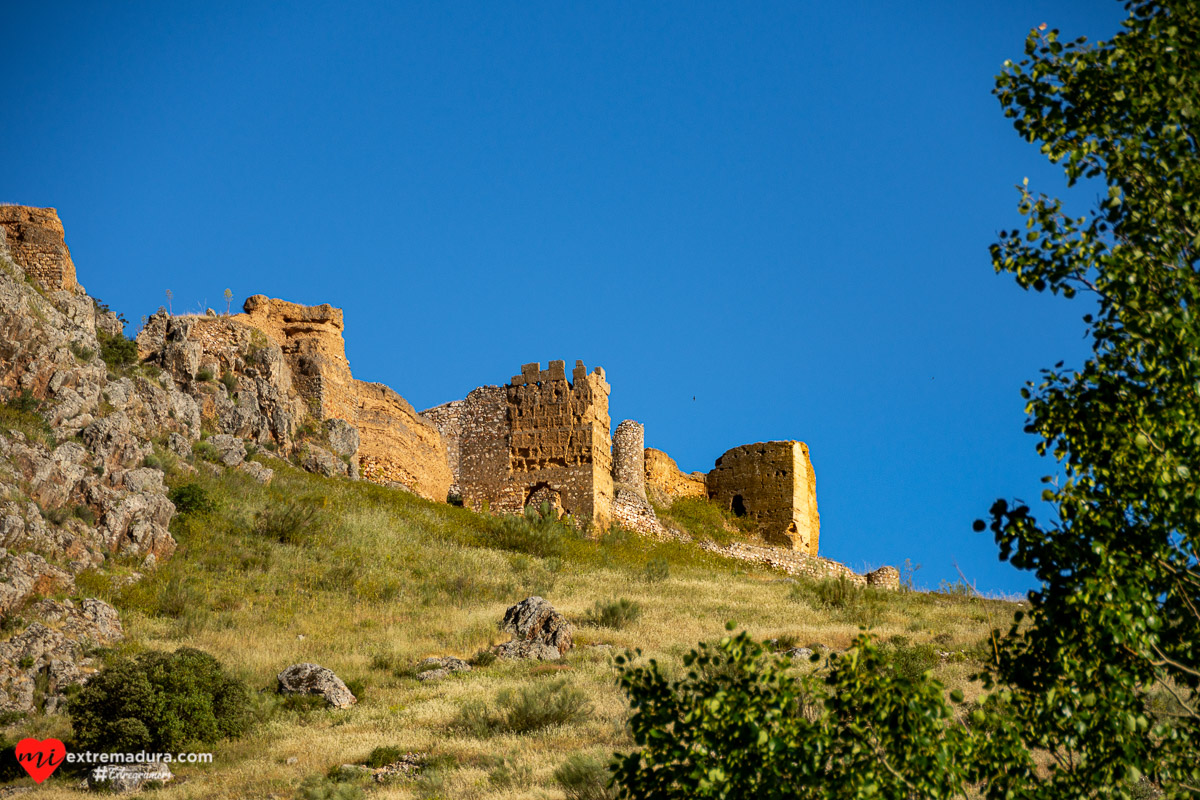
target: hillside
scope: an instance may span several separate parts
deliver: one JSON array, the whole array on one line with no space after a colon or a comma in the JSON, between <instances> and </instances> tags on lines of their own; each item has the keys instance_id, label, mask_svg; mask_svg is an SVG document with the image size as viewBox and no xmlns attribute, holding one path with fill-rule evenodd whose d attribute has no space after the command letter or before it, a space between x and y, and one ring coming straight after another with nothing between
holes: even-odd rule
<instances>
[{"instance_id":1,"label":"hillside","mask_svg":"<svg viewBox=\"0 0 1200 800\"><path fill-rule=\"evenodd\" d=\"M242 315L177 317L161 311L149 319L135 343L124 335L123 321L82 289L54 210L3 206L0 275L0 730L3 747L24 738L78 740L67 708L100 669L145 652L198 648L251 688L246 734L193 749L215 753L210 765L177 765L161 797L351 797L365 787L371 797L597 797L586 768L573 790L564 763L597 765L631 743L624 725L629 707L615 685L612 656L632 647L676 671L695 643L722 637L728 620L767 640L799 670L824 669L806 658L844 650L861 627L869 627L913 674L929 669L949 687L975 694L967 679L988 654L988 632L1010 622L1014 605L973 596L964 586L930 594L900 587L892 567L864 576L817 556L819 518L808 446L792 440L734 447L707 476L680 474L666 454L644 448L642 426L623 421L610 442L606 376L579 363L568 383L564 362L527 365L506 387L484 387L458 402L420 415L389 387L354 380L345 359L340 310L251 297ZM547 599L574 629L574 647L550 660L496 658L505 610L533 595ZM276 692L278 673L295 663L319 663L343 679L358 701L344 710ZM0 754L0 797L33 786L6 750ZM39 797L77 796L80 775L64 769L41 786ZM430 681L424 658L456 657L474 666ZM407 773L380 783L367 770L339 767L406 763ZM539 723L497 723L503 710L545 716Z\"/></svg>"}]
</instances>

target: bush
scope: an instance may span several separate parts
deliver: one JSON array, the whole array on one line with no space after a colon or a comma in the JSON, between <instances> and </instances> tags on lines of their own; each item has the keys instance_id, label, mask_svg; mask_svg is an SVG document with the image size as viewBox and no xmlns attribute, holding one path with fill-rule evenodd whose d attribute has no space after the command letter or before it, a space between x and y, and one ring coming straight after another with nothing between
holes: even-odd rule
<instances>
[{"instance_id":1,"label":"bush","mask_svg":"<svg viewBox=\"0 0 1200 800\"><path fill-rule=\"evenodd\" d=\"M197 372L195 377L197 381L204 382L210 382L214 380L214 373L208 369L202 369Z\"/></svg>"},{"instance_id":2,"label":"bush","mask_svg":"<svg viewBox=\"0 0 1200 800\"><path fill-rule=\"evenodd\" d=\"M669 563L666 558L659 557L649 560L643 569L642 576L643 580L649 583L654 583L664 581L669 577L670 571Z\"/></svg>"},{"instance_id":3,"label":"bush","mask_svg":"<svg viewBox=\"0 0 1200 800\"><path fill-rule=\"evenodd\" d=\"M355 783L322 776L311 776L301 783L296 796L298 800L362 800L364 793L362 788Z\"/></svg>"},{"instance_id":4,"label":"bush","mask_svg":"<svg viewBox=\"0 0 1200 800\"><path fill-rule=\"evenodd\" d=\"M317 527L318 515L317 509L311 505L293 502L281 505L269 507L258 512L255 518L254 530L258 535L286 544L299 545L309 540Z\"/></svg>"},{"instance_id":5,"label":"bush","mask_svg":"<svg viewBox=\"0 0 1200 800\"><path fill-rule=\"evenodd\" d=\"M897 675L914 681L921 677L925 672L937 666L940 660L932 644L926 643L910 644L906 637L900 636L894 636L881 648L891 663Z\"/></svg>"},{"instance_id":6,"label":"bush","mask_svg":"<svg viewBox=\"0 0 1200 800\"><path fill-rule=\"evenodd\" d=\"M616 797L615 791L609 787L611 774L605 761L596 757L575 753L554 772L554 779L563 789L568 800L611 800Z\"/></svg>"},{"instance_id":7,"label":"bush","mask_svg":"<svg viewBox=\"0 0 1200 800\"><path fill-rule=\"evenodd\" d=\"M146 652L133 659L120 659L103 668L67 704L74 730L77 749L114 752L157 751L179 751L192 744L212 744L221 739L235 738L245 732L249 724L249 696L245 685L226 674L219 663L209 654L190 648L181 648L173 653Z\"/></svg>"},{"instance_id":8,"label":"bush","mask_svg":"<svg viewBox=\"0 0 1200 800\"><path fill-rule=\"evenodd\" d=\"M95 513L86 505L81 504L75 506L73 510L73 515L88 525L95 525Z\"/></svg>"},{"instance_id":9,"label":"bush","mask_svg":"<svg viewBox=\"0 0 1200 800\"><path fill-rule=\"evenodd\" d=\"M403 749L393 746L383 746L374 748L365 761L365 765L372 768L380 768L394 763L400 760L407 753Z\"/></svg>"},{"instance_id":10,"label":"bush","mask_svg":"<svg viewBox=\"0 0 1200 800\"><path fill-rule=\"evenodd\" d=\"M220 456L219 452L214 445L207 441L202 440L194 443L192 449L195 456L203 460L213 462L217 462Z\"/></svg>"},{"instance_id":11,"label":"bush","mask_svg":"<svg viewBox=\"0 0 1200 800\"><path fill-rule=\"evenodd\" d=\"M233 396L238 387L238 378L231 372L227 371L222 374L220 381L226 389L230 396Z\"/></svg>"},{"instance_id":12,"label":"bush","mask_svg":"<svg viewBox=\"0 0 1200 800\"><path fill-rule=\"evenodd\" d=\"M94 350L83 345L77 342L72 342L69 347L73 355L82 363L87 363L91 361L95 354Z\"/></svg>"},{"instance_id":13,"label":"bush","mask_svg":"<svg viewBox=\"0 0 1200 800\"><path fill-rule=\"evenodd\" d=\"M172 489L168 494L168 498L175 506L178 513L185 514L198 514L209 513L215 509L215 503L206 489L198 484L190 483Z\"/></svg>"},{"instance_id":14,"label":"bush","mask_svg":"<svg viewBox=\"0 0 1200 800\"><path fill-rule=\"evenodd\" d=\"M583 721L591 715L592 707L584 692L568 685L565 679L551 682L535 684L517 691L505 689L498 694L496 700L498 710L495 714L481 701L470 702L462 708L456 726L478 737L484 737L496 732L525 733L556 725L563 725Z\"/></svg>"},{"instance_id":15,"label":"bush","mask_svg":"<svg viewBox=\"0 0 1200 800\"><path fill-rule=\"evenodd\" d=\"M642 608L640 604L627 598L621 598L607 602L597 601L592 610L588 612L585 618L586 624L594 626L621 629L636 621L642 615Z\"/></svg>"},{"instance_id":16,"label":"bush","mask_svg":"<svg viewBox=\"0 0 1200 800\"><path fill-rule=\"evenodd\" d=\"M137 361L137 348L135 342L127 338L122 334L111 335L98 328L97 335L101 348L100 353L103 360L109 367L114 369L132 364Z\"/></svg>"},{"instance_id":17,"label":"bush","mask_svg":"<svg viewBox=\"0 0 1200 800\"><path fill-rule=\"evenodd\" d=\"M577 533L554 516L546 503L541 510L527 508L523 516L507 516L500 520L489 543L500 549L525 553L544 558L563 556L570 541L577 538Z\"/></svg>"}]
</instances>

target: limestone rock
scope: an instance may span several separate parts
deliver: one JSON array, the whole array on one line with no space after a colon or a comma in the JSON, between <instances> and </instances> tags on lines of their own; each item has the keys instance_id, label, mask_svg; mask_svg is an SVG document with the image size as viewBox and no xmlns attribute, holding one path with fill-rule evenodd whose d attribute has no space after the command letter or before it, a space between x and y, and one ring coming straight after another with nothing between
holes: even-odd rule
<instances>
[{"instance_id":1,"label":"limestone rock","mask_svg":"<svg viewBox=\"0 0 1200 800\"><path fill-rule=\"evenodd\" d=\"M52 593L73 591L74 587L72 575L60 568L49 563L39 555L32 553L6 554L0 557L0 615L5 615L21 607L32 598Z\"/></svg>"},{"instance_id":2,"label":"limestone rock","mask_svg":"<svg viewBox=\"0 0 1200 800\"><path fill-rule=\"evenodd\" d=\"M466 661L453 657L432 657L424 660L420 666L421 671L417 675L418 681L429 681L441 679L455 672L471 671L471 666Z\"/></svg>"},{"instance_id":3,"label":"limestone rock","mask_svg":"<svg viewBox=\"0 0 1200 800\"><path fill-rule=\"evenodd\" d=\"M338 456L352 456L356 455L360 446L360 436L358 431L353 425L342 419L328 419L323 422L331 451Z\"/></svg>"},{"instance_id":4,"label":"limestone rock","mask_svg":"<svg viewBox=\"0 0 1200 800\"><path fill-rule=\"evenodd\" d=\"M279 692L286 694L314 694L323 697L329 705L341 709L347 708L358 701L346 685L337 675L327 668L311 663L301 663L290 666L277 675Z\"/></svg>"},{"instance_id":5,"label":"limestone rock","mask_svg":"<svg viewBox=\"0 0 1200 800\"><path fill-rule=\"evenodd\" d=\"M115 609L100 600L88 598L79 607L68 601L44 600L34 604L23 613L36 619L22 632L0 644L0 711L33 712L41 705L49 712L60 706L65 688L81 680L93 663L86 655L90 648L110 644L124 637Z\"/></svg>"},{"instance_id":6,"label":"limestone rock","mask_svg":"<svg viewBox=\"0 0 1200 800\"><path fill-rule=\"evenodd\" d=\"M328 451L311 443L306 443L300 457L300 466L307 471L323 475L327 477L349 476L349 469L346 463Z\"/></svg>"},{"instance_id":7,"label":"limestone rock","mask_svg":"<svg viewBox=\"0 0 1200 800\"><path fill-rule=\"evenodd\" d=\"M268 484L272 479L274 474L274 470L260 463L251 461L244 461L238 468L239 471L244 472L260 484Z\"/></svg>"},{"instance_id":8,"label":"limestone rock","mask_svg":"<svg viewBox=\"0 0 1200 800\"><path fill-rule=\"evenodd\" d=\"M240 438L227 434L216 434L207 440L217 451L218 460L227 467L233 468L238 466L245 460L246 454L245 444Z\"/></svg>"},{"instance_id":9,"label":"limestone rock","mask_svg":"<svg viewBox=\"0 0 1200 800\"><path fill-rule=\"evenodd\" d=\"M500 629L514 634L514 640L492 649L499 656L507 658L559 658L571 648L573 641L573 628L568 620L554 609L552 605L541 597L532 596L509 608L500 624ZM547 647L557 654L549 657Z\"/></svg>"}]
</instances>

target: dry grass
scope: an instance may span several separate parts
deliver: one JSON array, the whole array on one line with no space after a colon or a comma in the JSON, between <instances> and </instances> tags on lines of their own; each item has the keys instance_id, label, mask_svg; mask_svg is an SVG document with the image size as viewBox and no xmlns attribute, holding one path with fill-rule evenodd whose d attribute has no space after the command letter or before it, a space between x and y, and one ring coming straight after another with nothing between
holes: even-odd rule
<instances>
[{"instance_id":1,"label":"dry grass","mask_svg":"<svg viewBox=\"0 0 1200 800\"><path fill-rule=\"evenodd\" d=\"M172 526L181 545L176 556L139 584L117 590L104 574L90 574L81 585L119 606L132 649L194 646L210 652L255 689L271 689L277 673L294 662L313 661L367 687L361 701L348 711L277 711L245 738L217 746L212 766L177 766L181 781L156 793L159 798L292 798L303 780L342 763L361 763L380 745L429 754L440 763L435 776L367 788L368 798L479 798L564 797L553 773L575 752L599 757L632 745L623 726L628 706L614 684L611 654L635 646L671 668L698 641L721 637L728 619L761 637L842 649L866 622L883 638L902 637L952 655L940 660L935 672L948 686L976 694L967 677L979 666L969 660L992 626L1007 627L1011 604L947 594L865 594L856 601L832 601L779 574L713 556L690 545L654 543L628 534L591 539L565 534L549 558L487 546L497 520L372 485L323 479L271 461L277 477L266 489L235 472L192 478L217 501L212 513L180 516ZM570 618L582 623L597 601L618 596L640 604L643 613L621 629L580 625L563 667L499 662L426 685L414 679L411 666L426 656L454 655L465 658L506 637L495 626L509 605L536 592ZM500 731L477 737L456 724L464 706L475 701L495 710L497 695L562 680L587 694L592 712L584 721L517 734ZM264 531L261 512L292 503L317 509L300 531ZM10 737L70 734L64 717L22 721L4 732ZM52 780L39 789L41 798L78 797L68 782ZM669 578L646 580L647 563L669 563ZM186 481L174 473L172 486Z\"/></svg>"}]
</instances>

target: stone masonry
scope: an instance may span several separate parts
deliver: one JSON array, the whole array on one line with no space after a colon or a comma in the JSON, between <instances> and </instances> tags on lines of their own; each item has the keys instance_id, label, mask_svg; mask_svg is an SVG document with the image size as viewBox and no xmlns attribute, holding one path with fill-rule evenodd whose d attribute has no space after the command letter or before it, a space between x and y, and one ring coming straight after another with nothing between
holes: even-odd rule
<instances>
[{"instance_id":1,"label":"stone masonry","mask_svg":"<svg viewBox=\"0 0 1200 800\"><path fill-rule=\"evenodd\" d=\"M39 208L11 205L0 205L0 238L4 239L12 261L47 290L74 290L77 285L75 267L65 240L64 228L54 208Z\"/></svg>"},{"instance_id":2,"label":"stone masonry","mask_svg":"<svg viewBox=\"0 0 1200 800\"><path fill-rule=\"evenodd\" d=\"M464 400L428 410L422 415L437 427L447 443L447 454L457 453L457 463L451 462L450 471L466 506L501 513L519 513L527 506L546 502L579 520L604 528L613 518L612 450L608 404L610 388L600 367L589 373L581 361L577 361L569 381L563 361L552 361L544 371L538 363L526 364L506 387L490 386L474 390Z\"/></svg>"},{"instance_id":3,"label":"stone masonry","mask_svg":"<svg viewBox=\"0 0 1200 800\"><path fill-rule=\"evenodd\" d=\"M748 516L756 520L760 533L767 542L817 556L819 540L819 523L815 487L815 474L811 464L807 444L795 441L776 441L741 446L731 449L719 458L706 478L709 497L738 516Z\"/></svg>"},{"instance_id":4,"label":"stone masonry","mask_svg":"<svg viewBox=\"0 0 1200 800\"><path fill-rule=\"evenodd\" d=\"M674 460L665 452L652 448L645 448L644 453L645 484L649 496L654 502L664 506L669 505L677 499L686 497L707 498L706 476L702 473L685 474L677 466Z\"/></svg>"}]
</instances>

